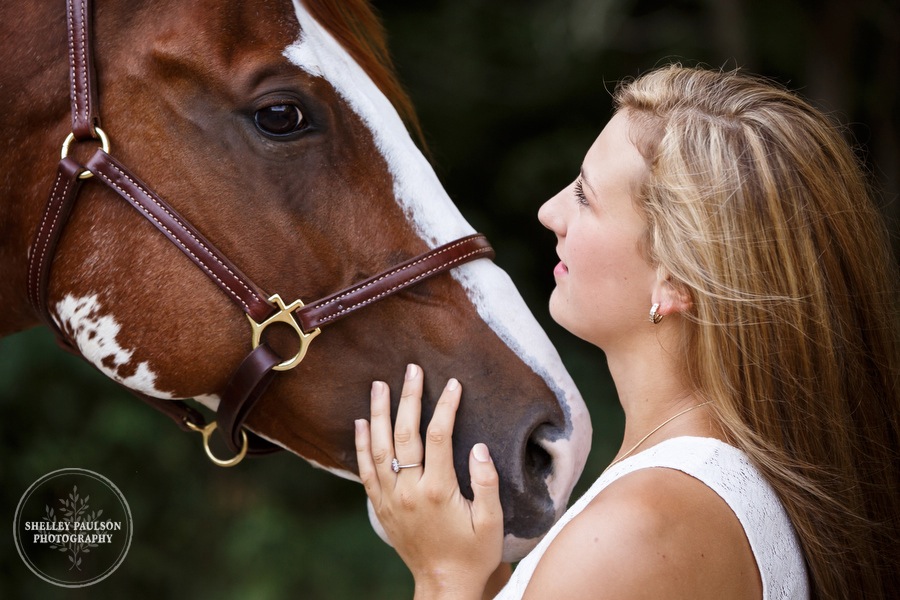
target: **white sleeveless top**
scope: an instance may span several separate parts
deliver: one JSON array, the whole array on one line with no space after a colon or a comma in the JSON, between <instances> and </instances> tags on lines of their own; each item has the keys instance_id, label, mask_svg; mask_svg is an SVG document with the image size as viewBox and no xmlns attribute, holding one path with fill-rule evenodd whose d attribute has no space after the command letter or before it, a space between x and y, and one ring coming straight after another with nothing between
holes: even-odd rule
<instances>
[{"instance_id":1,"label":"white sleeveless top","mask_svg":"<svg viewBox=\"0 0 900 600\"><path fill-rule=\"evenodd\" d=\"M697 479L713 490L728 504L739 520L748 539L761 576L764 600L809 600L809 591L805 563L796 533L783 506L772 488L742 451L716 439L696 437L678 437L667 440L609 467L580 499L575 502L535 548L518 564L510 580L494 600L510 600L522 598L539 560L563 527L576 516L608 485L626 474L643 468L661 467L679 470Z\"/></svg>"}]
</instances>

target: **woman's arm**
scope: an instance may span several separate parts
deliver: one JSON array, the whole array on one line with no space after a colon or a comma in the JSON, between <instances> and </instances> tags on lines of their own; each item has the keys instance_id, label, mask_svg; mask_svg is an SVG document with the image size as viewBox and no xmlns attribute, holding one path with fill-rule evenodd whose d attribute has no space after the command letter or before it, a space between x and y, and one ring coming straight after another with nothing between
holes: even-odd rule
<instances>
[{"instance_id":1,"label":"woman's arm","mask_svg":"<svg viewBox=\"0 0 900 600\"><path fill-rule=\"evenodd\" d=\"M422 369L410 364L403 387L395 428L390 425L390 391L384 382L374 382L371 394L371 425L364 420L356 420L356 446L360 477L377 515L391 542L414 576L417 599L466 598L481 599L488 582L500 563L502 552L503 521L499 497L499 479L485 444L476 444L470 452L469 466L474 498L471 502L461 495L454 470L452 450L452 432L462 387L452 378L442 393L428 427L424 448L419 433L423 379ZM394 473L390 462L395 458L405 465L425 462L424 466L410 467Z\"/></svg>"}]
</instances>

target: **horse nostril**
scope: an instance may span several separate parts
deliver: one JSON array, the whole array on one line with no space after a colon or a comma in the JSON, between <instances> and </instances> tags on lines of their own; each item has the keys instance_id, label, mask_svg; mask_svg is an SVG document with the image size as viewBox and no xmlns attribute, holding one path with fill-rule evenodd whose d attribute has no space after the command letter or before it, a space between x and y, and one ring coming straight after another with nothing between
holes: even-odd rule
<instances>
[{"instance_id":1,"label":"horse nostril","mask_svg":"<svg viewBox=\"0 0 900 600\"><path fill-rule=\"evenodd\" d=\"M550 472L552 468L552 457L541 445L533 441L529 441L526 448L526 464L529 472L539 474L545 474Z\"/></svg>"},{"instance_id":2,"label":"horse nostril","mask_svg":"<svg viewBox=\"0 0 900 600\"><path fill-rule=\"evenodd\" d=\"M521 540L529 549L549 528L560 515L558 495L555 484L559 467L554 441L560 438L560 428L547 420L547 415L540 415L538 423L516 448L517 452L504 474L506 485L501 485L501 500L504 504L505 533Z\"/></svg>"},{"instance_id":3,"label":"horse nostril","mask_svg":"<svg viewBox=\"0 0 900 600\"><path fill-rule=\"evenodd\" d=\"M526 444L525 453L525 462L526 472L533 476L537 476L542 479L549 475L552 471L553 458L544 446L543 442L547 439L546 434L546 429L553 426L546 424L537 428L533 431Z\"/></svg>"}]
</instances>

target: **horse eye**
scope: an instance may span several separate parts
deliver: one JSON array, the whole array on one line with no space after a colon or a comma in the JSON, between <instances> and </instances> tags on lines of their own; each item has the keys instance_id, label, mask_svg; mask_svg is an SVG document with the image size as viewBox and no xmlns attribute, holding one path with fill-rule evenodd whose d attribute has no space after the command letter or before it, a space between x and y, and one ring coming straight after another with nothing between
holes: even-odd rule
<instances>
[{"instance_id":1,"label":"horse eye","mask_svg":"<svg viewBox=\"0 0 900 600\"><path fill-rule=\"evenodd\" d=\"M295 132L302 128L304 122L302 114L297 106L290 104L279 104L266 107L259 110L255 113L255 122L258 128L264 133L276 136L284 136Z\"/></svg>"}]
</instances>

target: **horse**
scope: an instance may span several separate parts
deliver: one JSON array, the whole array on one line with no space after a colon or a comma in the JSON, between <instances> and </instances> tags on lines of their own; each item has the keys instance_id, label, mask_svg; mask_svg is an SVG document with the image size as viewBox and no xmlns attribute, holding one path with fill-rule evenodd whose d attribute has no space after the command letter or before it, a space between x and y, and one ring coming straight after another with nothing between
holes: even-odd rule
<instances>
[{"instance_id":1,"label":"horse","mask_svg":"<svg viewBox=\"0 0 900 600\"><path fill-rule=\"evenodd\" d=\"M260 348L277 358L250 372L254 379L231 419L231 448L246 452L248 435L267 447L288 450L317 467L357 481L352 421L367 416L370 382L381 378L397 390L406 363L419 363L426 372L423 429L444 381L454 376L464 384L464 394L454 433L454 459L464 493L470 494L466 455L474 442L488 442L500 474L507 562L522 557L562 513L586 460L591 433L585 405L557 354L510 280L481 247L478 255L413 276L320 331L299 319L301 300L323 298L343 313L343 289L352 294L475 237L414 140L419 125L388 57L380 23L365 0L263 0L235 3L219 0L131 2L70 0L68 8L52 3L4 4L0 11L5 30L0 46L0 124L11 143L2 147L2 211L0 215L0 337L43 324L56 330L62 342L110 378L209 437L216 423L192 422L183 399L192 399L224 419L222 405ZM217 265L205 265L142 204L129 205L107 169L122 164L135 174L135 188L159 206L236 279L222 283ZM78 191L65 211L47 213L61 186ZM97 102L97 116L71 104L83 93ZM240 311L242 285L251 290L251 307ZM83 57L94 66L80 73L71 64ZM72 14L85 15L92 35ZM278 318L260 323L273 310Z\"/></svg>"}]
</instances>

